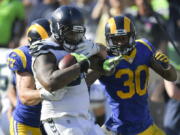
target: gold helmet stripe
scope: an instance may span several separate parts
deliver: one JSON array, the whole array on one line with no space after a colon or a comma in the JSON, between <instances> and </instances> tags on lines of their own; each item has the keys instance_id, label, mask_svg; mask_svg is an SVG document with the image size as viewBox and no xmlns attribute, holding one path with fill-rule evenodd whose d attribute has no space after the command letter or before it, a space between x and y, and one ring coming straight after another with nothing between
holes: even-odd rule
<instances>
[{"instance_id":1,"label":"gold helmet stripe","mask_svg":"<svg viewBox=\"0 0 180 135\"><path fill-rule=\"evenodd\" d=\"M110 34L115 34L117 29L116 26L116 24L114 18L110 18L108 21L108 22L110 29Z\"/></svg>"},{"instance_id":2,"label":"gold helmet stripe","mask_svg":"<svg viewBox=\"0 0 180 135\"><path fill-rule=\"evenodd\" d=\"M124 17L124 30L125 28L126 32L130 32L130 19L129 19L126 17Z\"/></svg>"},{"instance_id":3,"label":"gold helmet stripe","mask_svg":"<svg viewBox=\"0 0 180 135\"><path fill-rule=\"evenodd\" d=\"M28 28L27 33L33 29L37 30L38 34L40 35L42 39L45 39L49 37L47 31L41 26L37 24L34 24Z\"/></svg>"}]
</instances>

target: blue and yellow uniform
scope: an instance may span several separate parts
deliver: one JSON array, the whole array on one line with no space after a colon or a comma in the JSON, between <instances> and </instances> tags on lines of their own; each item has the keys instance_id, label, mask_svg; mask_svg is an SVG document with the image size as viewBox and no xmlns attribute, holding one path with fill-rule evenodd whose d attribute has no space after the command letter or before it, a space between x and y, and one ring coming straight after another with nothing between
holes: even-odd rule
<instances>
[{"instance_id":1,"label":"blue and yellow uniform","mask_svg":"<svg viewBox=\"0 0 180 135\"><path fill-rule=\"evenodd\" d=\"M145 39L136 40L135 47L129 56L124 56L124 57L117 66L114 74L110 76L101 76L100 81L106 86L106 92L110 106L111 106L112 112L111 116L106 123L106 127L112 131L119 133L123 135L163 135L164 133L158 128L153 123L148 107L148 95L147 88L149 76L149 72L150 62L152 57L155 50L153 46ZM113 57L113 55L109 55L108 57Z\"/></svg>"},{"instance_id":2,"label":"blue and yellow uniform","mask_svg":"<svg viewBox=\"0 0 180 135\"><path fill-rule=\"evenodd\" d=\"M37 105L31 106L27 106L23 104L22 103L19 98L17 93L17 105L13 113L13 117L10 124L10 134L13 135L19 134L21 135L25 135L29 134L34 135L41 135L40 128L40 117L41 107L41 103ZM29 53L29 46L23 46L13 50L9 55L8 60L8 65L10 69L14 72L27 72L32 73L31 65L32 59L31 61L31 56Z\"/></svg>"}]
</instances>

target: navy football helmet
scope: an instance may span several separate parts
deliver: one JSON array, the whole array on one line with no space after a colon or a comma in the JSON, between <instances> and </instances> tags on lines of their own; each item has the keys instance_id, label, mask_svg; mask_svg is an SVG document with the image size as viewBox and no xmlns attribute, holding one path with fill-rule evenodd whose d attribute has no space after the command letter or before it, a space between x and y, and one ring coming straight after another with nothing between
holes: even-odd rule
<instances>
[{"instance_id":1,"label":"navy football helmet","mask_svg":"<svg viewBox=\"0 0 180 135\"><path fill-rule=\"evenodd\" d=\"M32 22L30 26L27 31L28 40L30 44L31 44L36 41L48 38L49 36L50 38L51 33L50 28L50 24L48 20L43 18L39 19L38 19Z\"/></svg>"},{"instance_id":2,"label":"navy football helmet","mask_svg":"<svg viewBox=\"0 0 180 135\"><path fill-rule=\"evenodd\" d=\"M61 6L53 12L51 19L51 27L52 33L54 37L58 42L62 43L64 48L70 51L74 50L76 47L76 45L82 41L84 37L85 31L86 31L84 25L84 19L82 14L77 8L70 6Z\"/></svg>"},{"instance_id":3,"label":"navy football helmet","mask_svg":"<svg viewBox=\"0 0 180 135\"><path fill-rule=\"evenodd\" d=\"M111 52L115 55L128 55L133 49L135 45L135 38L136 36L134 24L132 22L128 17L124 16L116 16L111 18L110 18L107 23L105 27L105 32L106 40Z\"/></svg>"}]
</instances>

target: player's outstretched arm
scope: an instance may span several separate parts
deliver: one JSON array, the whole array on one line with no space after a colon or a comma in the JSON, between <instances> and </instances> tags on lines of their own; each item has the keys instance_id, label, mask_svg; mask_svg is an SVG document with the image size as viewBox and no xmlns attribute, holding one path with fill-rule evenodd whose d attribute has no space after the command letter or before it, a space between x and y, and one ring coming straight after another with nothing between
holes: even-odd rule
<instances>
[{"instance_id":1,"label":"player's outstretched arm","mask_svg":"<svg viewBox=\"0 0 180 135\"><path fill-rule=\"evenodd\" d=\"M38 56L35 61L33 67L36 74L37 79L38 79L41 84L42 85L43 85L46 90L51 91L55 91L62 88L70 83L77 78L78 78L81 72L80 71L81 67L79 63L77 63L71 66L64 69L59 70L56 61L56 59L54 55L50 53L47 54L43 54Z\"/></svg>"},{"instance_id":2,"label":"player's outstretched arm","mask_svg":"<svg viewBox=\"0 0 180 135\"><path fill-rule=\"evenodd\" d=\"M164 80L165 87L168 95L169 95L169 97L180 101L180 90L177 84L176 83Z\"/></svg>"},{"instance_id":3,"label":"player's outstretched arm","mask_svg":"<svg viewBox=\"0 0 180 135\"><path fill-rule=\"evenodd\" d=\"M157 51L159 52L156 52L154 56L152 58L150 64L152 69L160 75L165 79L169 81L175 81L177 78L176 70L174 68L170 63L169 65L169 61L166 55L161 52Z\"/></svg>"},{"instance_id":4,"label":"player's outstretched arm","mask_svg":"<svg viewBox=\"0 0 180 135\"><path fill-rule=\"evenodd\" d=\"M15 106L16 108L17 102L17 98L16 87L11 81L9 85L8 86L7 93L8 99L9 97L10 102L14 108Z\"/></svg>"},{"instance_id":5,"label":"player's outstretched arm","mask_svg":"<svg viewBox=\"0 0 180 135\"><path fill-rule=\"evenodd\" d=\"M94 71L96 70L89 69L87 75L86 74L86 79L85 79L88 86L92 85L102 74L98 71Z\"/></svg>"},{"instance_id":6,"label":"player's outstretched arm","mask_svg":"<svg viewBox=\"0 0 180 135\"><path fill-rule=\"evenodd\" d=\"M34 78L32 74L28 72L16 72L17 85L17 89L18 91L19 97L22 103L26 105L36 105L41 102L41 100L40 91L35 89L35 83Z\"/></svg>"},{"instance_id":7,"label":"player's outstretched arm","mask_svg":"<svg viewBox=\"0 0 180 135\"><path fill-rule=\"evenodd\" d=\"M102 76L107 76L112 75L115 71L116 66L117 66L122 59L124 57L120 56L115 56L115 57L107 59L102 58L104 59L100 58L102 57L94 57L90 58L92 64L90 65L92 65L91 70L89 70L86 76L86 82L89 86L90 85L97 79L101 76L104 75Z\"/></svg>"}]
</instances>

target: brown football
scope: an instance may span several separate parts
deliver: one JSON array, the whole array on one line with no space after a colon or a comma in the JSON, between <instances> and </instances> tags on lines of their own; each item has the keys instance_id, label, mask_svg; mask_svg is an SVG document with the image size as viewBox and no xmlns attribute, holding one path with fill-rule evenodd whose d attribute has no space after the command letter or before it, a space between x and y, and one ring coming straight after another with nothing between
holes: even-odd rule
<instances>
[{"instance_id":1,"label":"brown football","mask_svg":"<svg viewBox=\"0 0 180 135\"><path fill-rule=\"evenodd\" d=\"M77 63L76 58L70 54L66 55L60 60L60 61L58 65L59 69L64 69L68 67L72 66L72 65Z\"/></svg>"}]
</instances>

